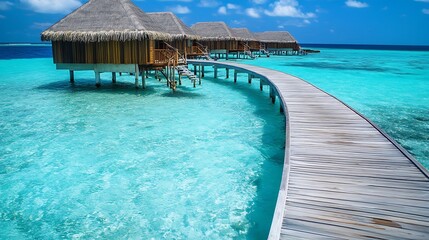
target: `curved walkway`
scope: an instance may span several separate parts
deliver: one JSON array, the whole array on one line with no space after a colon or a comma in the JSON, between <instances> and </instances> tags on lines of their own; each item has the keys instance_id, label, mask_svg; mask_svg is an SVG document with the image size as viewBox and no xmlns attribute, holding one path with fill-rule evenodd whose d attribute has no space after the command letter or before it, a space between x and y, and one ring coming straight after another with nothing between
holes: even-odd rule
<instances>
[{"instance_id":1,"label":"curved walkway","mask_svg":"<svg viewBox=\"0 0 429 240\"><path fill-rule=\"evenodd\" d=\"M286 149L282 181L270 233L269 239L423 239L429 239L429 174L422 166L391 138L368 120L340 101L303 80L284 73L264 68L235 63L193 60L188 60L189 64L213 66L235 70L251 74L274 88L285 109L286 123Z\"/></svg>"}]
</instances>

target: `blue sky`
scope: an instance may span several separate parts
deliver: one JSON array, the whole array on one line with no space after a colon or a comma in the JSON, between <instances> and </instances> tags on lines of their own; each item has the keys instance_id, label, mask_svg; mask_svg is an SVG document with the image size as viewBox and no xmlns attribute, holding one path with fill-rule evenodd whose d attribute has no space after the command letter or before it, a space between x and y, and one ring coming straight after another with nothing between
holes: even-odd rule
<instances>
[{"instance_id":1,"label":"blue sky","mask_svg":"<svg viewBox=\"0 0 429 240\"><path fill-rule=\"evenodd\" d=\"M167 11L175 12L188 25L202 21L224 21L232 27L248 27L251 31L284 30L290 31L301 43L385 44L400 45L429 45L429 0L276 0L245 0L241 1L207 0L132 0L146 12ZM40 42L40 32L62 18L71 11L88 0L0 0L0 42Z\"/></svg>"}]
</instances>

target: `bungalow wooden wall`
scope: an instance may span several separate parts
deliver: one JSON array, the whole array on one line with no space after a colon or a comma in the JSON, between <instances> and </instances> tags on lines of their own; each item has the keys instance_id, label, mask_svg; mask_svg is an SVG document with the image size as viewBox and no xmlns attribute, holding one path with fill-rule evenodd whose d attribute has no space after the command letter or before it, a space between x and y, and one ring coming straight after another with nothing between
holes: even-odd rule
<instances>
[{"instance_id":1,"label":"bungalow wooden wall","mask_svg":"<svg viewBox=\"0 0 429 240\"><path fill-rule=\"evenodd\" d=\"M56 41L52 42L54 63L68 63L91 64L139 64L144 65L153 63L154 59L155 41L151 40L145 40L143 41L134 41L120 42L116 41L102 42L72 42Z\"/></svg>"},{"instance_id":2,"label":"bungalow wooden wall","mask_svg":"<svg viewBox=\"0 0 429 240\"><path fill-rule=\"evenodd\" d=\"M234 40L226 40L220 41L221 40L217 41L205 41L204 40L203 45L208 46L209 49L212 50L220 50L224 49L229 50L235 50L239 49L239 42Z\"/></svg>"},{"instance_id":3,"label":"bungalow wooden wall","mask_svg":"<svg viewBox=\"0 0 429 240\"><path fill-rule=\"evenodd\" d=\"M294 50L297 51L299 50L299 45L296 43L267 43L265 44L267 48L289 48Z\"/></svg>"}]
</instances>

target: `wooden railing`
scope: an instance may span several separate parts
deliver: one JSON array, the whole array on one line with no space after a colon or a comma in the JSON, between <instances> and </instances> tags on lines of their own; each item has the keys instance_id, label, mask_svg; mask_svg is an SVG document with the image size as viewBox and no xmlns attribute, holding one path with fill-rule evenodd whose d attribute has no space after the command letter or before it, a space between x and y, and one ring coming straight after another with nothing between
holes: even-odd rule
<instances>
[{"instance_id":1,"label":"wooden railing","mask_svg":"<svg viewBox=\"0 0 429 240\"><path fill-rule=\"evenodd\" d=\"M155 52L154 61L155 64L163 64L168 65L169 63L172 64L177 65L179 61L179 56L178 52L170 49L155 49L154 52Z\"/></svg>"}]
</instances>

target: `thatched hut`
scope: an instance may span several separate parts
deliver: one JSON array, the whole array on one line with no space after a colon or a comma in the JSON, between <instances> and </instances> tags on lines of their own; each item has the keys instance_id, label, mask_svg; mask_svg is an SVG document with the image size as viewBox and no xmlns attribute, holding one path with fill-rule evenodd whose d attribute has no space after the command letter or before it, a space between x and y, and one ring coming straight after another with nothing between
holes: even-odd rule
<instances>
[{"instance_id":1,"label":"thatched hut","mask_svg":"<svg viewBox=\"0 0 429 240\"><path fill-rule=\"evenodd\" d=\"M71 80L73 80L73 70L94 70L96 73L97 85L99 85L99 72L136 72L136 78L140 69L168 65L176 56L166 49L158 49L159 42L172 40L176 38L166 33L162 26L154 22L151 17L146 14L129 0L91 0L43 32L41 37L43 41L52 41L53 57L58 69L67 69L71 71Z\"/></svg>"},{"instance_id":2,"label":"thatched hut","mask_svg":"<svg viewBox=\"0 0 429 240\"><path fill-rule=\"evenodd\" d=\"M246 50L246 48L249 49L251 51L259 51L260 47L260 43L256 36L246 28L233 28L231 29L236 37L241 39L240 44L241 45L243 45Z\"/></svg>"},{"instance_id":3,"label":"thatched hut","mask_svg":"<svg viewBox=\"0 0 429 240\"><path fill-rule=\"evenodd\" d=\"M208 48L211 54L214 54L219 56L224 55L227 59L229 53L236 51L240 49L239 44L239 37L235 36L232 30L223 22L200 22L195 24L191 27L193 31L201 37L200 42Z\"/></svg>"},{"instance_id":4,"label":"thatched hut","mask_svg":"<svg viewBox=\"0 0 429 240\"><path fill-rule=\"evenodd\" d=\"M297 54L301 53L299 44L296 40L289 32L285 31L269 31L267 32L255 33L255 35L259 41L263 44L266 50L274 54Z\"/></svg>"},{"instance_id":5,"label":"thatched hut","mask_svg":"<svg viewBox=\"0 0 429 240\"><path fill-rule=\"evenodd\" d=\"M205 55L201 48L197 44L197 40L202 37L199 36L179 18L171 12L153 12L148 14L153 20L155 22L163 26L166 33L170 34L175 39L166 42L171 46L179 51L181 55L186 58L189 56L198 56Z\"/></svg>"}]
</instances>

